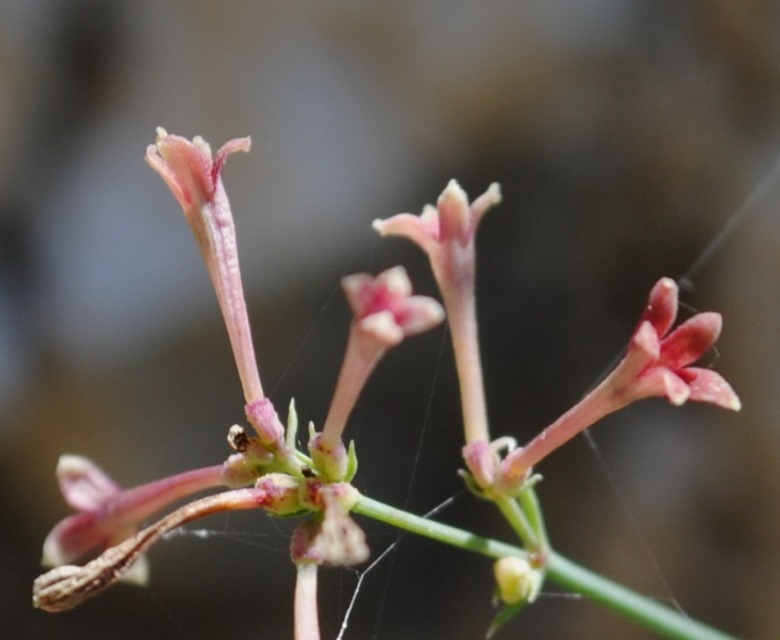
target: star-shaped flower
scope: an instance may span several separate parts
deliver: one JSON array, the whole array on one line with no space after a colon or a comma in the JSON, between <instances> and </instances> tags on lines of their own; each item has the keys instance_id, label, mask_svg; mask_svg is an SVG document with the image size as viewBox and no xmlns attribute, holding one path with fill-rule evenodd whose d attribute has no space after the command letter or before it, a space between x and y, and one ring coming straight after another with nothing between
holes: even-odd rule
<instances>
[{"instance_id":1,"label":"star-shaped flower","mask_svg":"<svg viewBox=\"0 0 780 640\"><path fill-rule=\"evenodd\" d=\"M661 278L651 290L647 305L631 338L625 356L616 367L595 389L525 446L512 450L500 464L500 471L492 476L499 491L509 493L520 487L534 465L567 441L602 418L640 399L657 396L666 398L676 407L690 400L710 403L725 409L739 411L742 403L736 393L721 375L710 369L690 366L712 348L720 335L722 320L720 314L712 312L698 313L672 331L678 309L678 287L671 278ZM492 477L481 469L490 459L479 451L466 450L466 460L476 479Z\"/></svg>"},{"instance_id":2,"label":"star-shaped flower","mask_svg":"<svg viewBox=\"0 0 780 640\"><path fill-rule=\"evenodd\" d=\"M223 484L222 465L190 471L126 490L121 488L101 469L88 458L74 455L62 455L58 463L56 474L64 500L78 512L61 520L48 535L43 546L43 565L54 567L72 563L88 554L114 546L135 534L140 524L153 513L180 498L201 490ZM123 580L145 584L148 572L147 565L143 559L124 575Z\"/></svg>"},{"instance_id":3,"label":"star-shaped flower","mask_svg":"<svg viewBox=\"0 0 780 640\"><path fill-rule=\"evenodd\" d=\"M740 400L731 387L721 375L710 369L689 366L711 349L719 337L722 326L722 317L719 313L707 312L696 314L674 330L669 332L677 316L678 302L678 289L676 283L667 277L657 282L650 294L647 307L630 342L625 359L612 375L616 390L621 389L621 380L627 397L634 399L650 396L666 396L672 404L678 406L689 400L711 403L726 409L737 411L741 408ZM628 385L632 375L636 378Z\"/></svg>"},{"instance_id":4,"label":"star-shaped flower","mask_svg":"<svg viewBox=\"0 0 780 640\"><path fill-rule=\"evenodd\" d=\"M343 480L348 467L348 455L341 438L348 417L366 381L380 359L388 349L397 345L405 338L425 331L439 324L444 318L444 311L440 304L429 297L413 295L410 281L404 268L399 266L387 270L377 276L366 274L356 274L342 278L342 286L353 313L353 318L346 352L330 408L321 433L310 439L309 449L319 469L332 481Z\"/></svg>"},{"instance_id":5,"label":"star-shaped flower","mask_svg":"<svg viewBox=\"0 0 780 640\"><path fill-rule=\"evenodd\" d=\"M474 240L478 224L486 212L501 201L500 186L496 183L491 184L487 191L470 204L466 194L456 180L451 180L438 199L436 207L427 204L419 216L407 213L401 213L385 220L374 220L373 227L383 235L398 235L407 237L423 249L429 257L440 288L444 288L446 282L455 277L463 277L463 270L473 274L474 266Z\"/></svg>"}]
</instances>

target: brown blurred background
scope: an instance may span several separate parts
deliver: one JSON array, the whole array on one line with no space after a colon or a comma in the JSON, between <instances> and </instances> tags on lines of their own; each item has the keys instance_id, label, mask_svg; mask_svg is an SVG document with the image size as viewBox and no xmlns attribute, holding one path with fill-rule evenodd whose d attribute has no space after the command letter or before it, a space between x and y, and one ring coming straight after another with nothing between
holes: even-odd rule
<instances>
[{"instance_id":1,"label":"brown blurred background","mask_svg":"<svg viewBox=\"0 0 780 640\"><path fill-rule=\"evenodd\" d=\"M33 610L29 602L43 538L66 510L52 474L60 452L88 454L125 486L224 460L226 428L243 417L241 392L213 293L177 204L142 158L158 124L182 135L202 134L215 145L240 134L253 136L252 154L232 159L225 175L235 213L262 379L281 409L295 396L301 419L322 423L345 343L348 315L336 283L346 273L406 264L420 292L434 292L424 256L406 243L376 239L369 222L431 202L453 176L475 197L495 179L503 186L504 203L486 218L479 234L479 302L492 433L527 440L578 399L622 348L655 279L683 274L780 158L780 6L768 1L533 0L525 2L317 3L6 1L0 4L0 594L1 636L11 638L291 638L292 569L285 550L291 525L251 512L194 525L216 532L208 538L176 537L153 549L150 588L119 587L71 613L54 616ZM744 412L732 416L701 405L673 410L659 400L633 407L593 429L598 455L581 437L537 468L546 478L539 490L554 547L571 558L654 597L675 599L686 612L746 639L780 637L780 420L779 178L724 247L695 274L682 299L694 308L720 310L726 318L717 365L743 397ZM450 349L443 330L412 340L383 361L350 423L362 464L357 484L370 495L421 513L460 491L458 403ZM346 638L480 638L491 619L492 566L482 559L409 536L365 581ZM649 638L653 636L586 602L558 597L552 587L501 636L520 638ZM323 636L336 636L356 575L333 569L321 581ZM487 505L462 494L440 519L509 540L507 528ZM395 538L392 531L366 523L376 553Z\"/></svg>"}]
</instances>

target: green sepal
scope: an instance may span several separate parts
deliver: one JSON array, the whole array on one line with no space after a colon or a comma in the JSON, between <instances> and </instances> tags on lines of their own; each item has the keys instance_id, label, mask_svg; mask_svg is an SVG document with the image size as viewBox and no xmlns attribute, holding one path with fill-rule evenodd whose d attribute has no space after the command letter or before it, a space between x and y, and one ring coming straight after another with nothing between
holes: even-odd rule
<instances>
[{"instance_id":1,"label":"green sepal","mask_svg":"<svg viewBox=\"0 0 780 640\"><path fill-rule=\"evenodd\" d=\"M347 457L347 465L345 475L343 481L348 483L352 481L358 469L358 464L354 440L351 440L349 446Z\"/></svg>"},{"instance_id":2,"label":"green sepal","mask_svg":"<svg viewBox=\"0 0 780 640\"><path fill-rule=\"evenodd\" d=\"M494 501L486 495L484 489L478 485L471 473L463 469L459 469L457 472L464 482L468 490L478 498L488 501Z\"/></svg>"},{"instance_id":3,"label":"green sepal","mask_svg":"<svg viewBox=\"0 0 780 640\"><path fill-rule=\"evenodd\" d=\"M534 487L538 484L543 480L543 475L536 473L527 478L523 483L517 493L518 496L523 492Z\"/></svg>"},{"instance_id":4,"label":"green sepal","mask_svg":"<svg viewBox=\"0 0 780 640\"><path fill-rule=\"evenodd\" d=\"M298 425L298 418L294 398L291 398L288 410L286 434L285 435L285 443L288 450L296 450L296 444Z\"/></svg>"}]
</instances>

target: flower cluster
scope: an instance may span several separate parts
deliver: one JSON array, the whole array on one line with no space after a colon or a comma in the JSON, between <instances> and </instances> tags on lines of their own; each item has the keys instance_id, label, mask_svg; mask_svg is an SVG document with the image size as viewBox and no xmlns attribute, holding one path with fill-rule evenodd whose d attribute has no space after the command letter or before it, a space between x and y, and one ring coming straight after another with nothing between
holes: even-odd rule
<instances>
[{"instance_id":1,"label":"flower cluster","mask_svg":"<svg viewBox=\"0 0 780 640\"><path fill-rule=\"evenodd\" d=\"M62 456L56 472L65 501L77 511L56 525L45 541L43 564L55 568L34 581L34 605L49 611L61 611L77 605L119 580L144 584L149 574L143 553L166 532L194 519L224 510L258 508L273 516L310 515L294 532L290 556L299 569L300 587L296 594L296 620L301 619L301 638L316 638L316 588L316 566L359 564L369 557L364 533L349 515L359 494L348 482L357 468L354 447L347 451L340 438L363 385L384 353L408 337L427 330L444 320L444 309L433 299L413 295L405 270L400 266L377 275L358 274L344 278L343 287L354 316L344 361L332 402L321 434L310 428L309 457L296 448L297 419L292 404L286 431L271 400L264 395L256 360L241 279L233 216L220 174L229 154L250 150L248 137L229 141L213 156L209 146L200 136L190 140L158 129L156 143L147 148L146 161L160 174L182 208L208 270L227 329L245 397L245 413L256 435L235 424L227 437L235 452L221 465L189 471L130 489L123 490L92 462L79 456ZM193 494L223 486L230 489L180 506L144 529L141 524L156 513ZM70 564L95 553L99 555L81 567Z\"/></svg>"},{"instance_id":2,"label":"flower cluster","mask_svg":"<svg viewBox=\"0 0 780 640\"><path fill-rule=\"evenodd\" d=\"M710 350L720 335L722 321L719 313L698 313L673 330L678 310L678 286L668 277L657 281L621 361L594 390L526 445L518 448L513 437L490 438L479 350L474 286L476 269L475 238L480 219L501 200L499 185L493 184L473 202L453 179L433 206L427 205L420 216L405 213L373 222L380 234L405 236L427 252L445 306L430 298L414 295L406 271L398 266L375 276L363 273L345 277L341 284L353 315L344 358L327 415L319 432L310 424L306 451L297 448L297 417L291 402L286 429L261 385L240 274L233 216L220 174L229 154L250 149L249 137L229 141L214 155L200 136L190 140L158 129L156 143L148 147L146 161L159 173L182 208L207 267L227 329L245 399L244 409L254 435L238 424L231 427L227 438L234 451L221 465L195 469L124 491L90 460L77 456L62 456L55 472L65 501L77 512L58 523L45 540L43 564L54 568L34 581L33 603L48 612L70 609L119 580L145 583L148 571L143 554L165 533L195 519L230 509L263 509L269 516L302 516L292 536L290 554L297 571L295 599L295 635L301 640L319 639L316 593L318 566L362 564L369 556L365 535L350 515L362 498L351 482L357 467L354 442L347 447L342 438L359 395L383 354L407 338L432 328L448 318L458 374L463 417L465 478L477 494L495 503L522 541L526 557L507 555L494 564L497 598L504 606L489 630L490 635L539 594L550 550L531 474L533 467L562 444L603 417L639 400L660 395L678 407L690 399L737 411L741 401L723 377L710 369L691 366ZM191 495L218 488L222 491L190 501L143 528L145 520ZM89 555L96 556L81 567L71 564Z\"/></svg>"}]
</instances>

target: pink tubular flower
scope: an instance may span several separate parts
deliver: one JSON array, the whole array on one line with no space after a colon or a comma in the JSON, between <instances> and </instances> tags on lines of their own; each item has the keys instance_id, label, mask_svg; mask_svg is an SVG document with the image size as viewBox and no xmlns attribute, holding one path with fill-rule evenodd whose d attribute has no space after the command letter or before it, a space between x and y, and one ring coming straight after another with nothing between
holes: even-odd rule
<instances>
[{"instance_id":1,"label":"pink tubular flower","mask_svg":"<svg viewBox=\"0 0 780 640\"><path fill-rule=\"evenodd\" d=\"M168 504L189 494L223 484L223 469L221 465L192 471L123 491L96 465L87 458L73 455L65 455L60 458L56 472L62 494L66 502L79 512L60 521L49 534L44 542L42 563L46 566L58 566L72 562L91 552L113 546L132 536L142 521ZM146 565L142 560L123 579L143 584L148 573Z\"/></svg>"},{"instance_id":2,"label":"pink tubular flower","mask_svg":"<svg viewBox=\"0 0 780 640\"><path fill-rule=\"evenodd\" d=\"M379 345L384 348L393 347L405 338L428 330L440 323L444 318L444 312L439 303L429 297L412 295L412 287L404 268L399 266L387 270L375 277L368 274L356 274L342 278L342 286L354 316L353 326L357 332L370 336Z\"/></svg>"},{"instance_id":3,"label":"pink tubular flower","mask_svg":"<svg viewBox=\"0 0 780 640\"><path fill-rule=\"evenodd\" d=\"M501 201L500 188L497 183L491 184L487 191L470 205L464 191L455 180L451 180L439 198L436 207L426 204L420 216L407 213L402 213L385 220L374 220L373 227L383 235L396 235L405 236L420 246L429 256L436 278L440 285L449 280L457 273L465 271L473 273L474 264L473 260L474 240L477 225L486 212Z\"/></svg>"},{"instance_id":4,"label":"pink tubular flower","mask_svg":"<svg viewBox=\"0 0 780 640\"><path fill-rule=\"evenodd\" d=\"M403 267L394 267L375 277L368 274L357 274L345 277L341 282L354 315L346 352L334 395L322 432L309 443L311 454L320 460L329 479L341 480L346 469L346 452L340 438L348 417L368 377L386 350L398 344L406 337L428 330L443 320L444 312L441 306L432 298L411 295L411 284Z\"/></svg>"},{"instance_id":5,"label":"pink tubular flower","mask_svg":"<svg viewBox=\"0 0 780 640\"><path fill-rule=\"evenodd\" d=\"M180 136L170 135L162 128L158 128L156 143L147 148L146 160L162 177L181 206L194 235L211 278L227 328L247 404L247 414L265 445L280 443L283 431L275 411L268 411L257 367L240 274L235 232L231 208L221 178L221 172L228 156L238 151L249 152L250 138L232 139L220 148L213 160L210 146L198 135L191 141Z\"/></svg>"},{"instance_id":6,"label":"pink tubular flower","mask_svg":"<svg viewBox=\"0 0 780 640\"><path fill-rule=\"evenodd\" d=\"M710 350L719 337L722 326L722 316L713 312L700 313L692 317L670 333L671 327L676 319L678 304L678 289L676 283L668 278L663 278L652 288L647 307L631 340L626 357L623 362L623 376L627 377L633 372L639 371L636 382L628 392L637 399L649 396L666 396L673 405L680 406L688 400L706 402L734 411L739 411L741 407L739 398L724 378L713 370L689 366Z\"/></svg>"},{"instance_id":7,"label":"pink tubular flower","mask_svg":"<svg viewBox=\"0 0 780 640\"><path fill-rule=\"evenodd\" d=\"M575 435L605 416L637 400L655 396L665 397L676 407L690 400L710 403L728 410L739 411L741 407L740 399L723 377L712 370L689 366L712 348L720 334L722 323L721 314L710 312L696 314L674 330L669 332L677 316L678 302L678 287L671 278L661 278L652 289L647 306L631 339L625 357L617 366L592 392L524 447L512 451L503 461L497 483L505 489L510 490L519 486L535 464Z\"/></svg>"},{"instance_id":8,"label":"pink tubular flower","mask_svg":"<svg viewBox=\"0 0 780 640\"><path fill-rule=\"evenodd\" d=\"M476 265L474 241L477 225L487 211L502 200L498 183L492 183L486 192L469 205L467 196L455 180L451 180L439 198L435 208L427 204L420 216L402 213L385 220L374 220L373 227L383 235L398 235L407 237L417 244L428 254L435 277L443 298L449 321L458 372L464 421L466 443L489 441L477 331L474 283Z\"/></svg>"}]
</instances>

